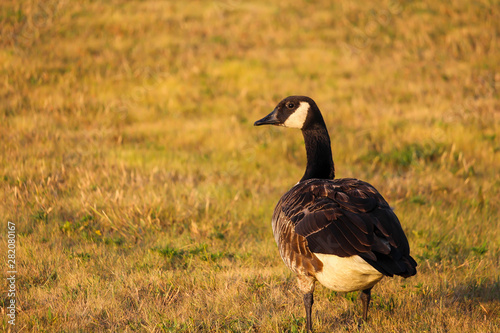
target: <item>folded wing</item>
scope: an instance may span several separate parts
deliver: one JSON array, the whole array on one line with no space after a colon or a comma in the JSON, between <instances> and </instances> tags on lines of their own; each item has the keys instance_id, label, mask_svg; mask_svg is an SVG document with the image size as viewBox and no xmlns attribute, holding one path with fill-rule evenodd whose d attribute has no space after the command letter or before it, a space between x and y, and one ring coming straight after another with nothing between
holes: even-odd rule
<instances>
[{"instance_id":1,"label":"folded wing","mask_svg":"<svg viewBox=\"0 0 500 333\"><path fill-rule=\"evenodd\" d=\"M389 276L398 275L406 277L416 274L416 263L409 253L409 244L397 217L384 199L372 185L355 179L338 179L334 180L312 179L298 184L283 196L281 204L282 213L291 221L297 234L305 237L310 251L314 253L330 254L345 257L358 255L383 274Z\"/></svg>"}]
</instances>

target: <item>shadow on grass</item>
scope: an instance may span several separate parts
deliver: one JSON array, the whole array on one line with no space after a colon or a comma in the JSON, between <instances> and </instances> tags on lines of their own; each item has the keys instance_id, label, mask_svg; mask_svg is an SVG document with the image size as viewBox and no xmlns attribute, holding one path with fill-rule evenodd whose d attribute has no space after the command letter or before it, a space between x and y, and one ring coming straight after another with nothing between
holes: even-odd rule
<instances>
[{"instance_id":1,"label":"shadow on grass","mask_svg":"<svg viewBox=\"0 0 500 333\"><path fill-rule=\"evenodd\" d=\"M423 306L437 306L436 303L439 303L448 308L452 308L463 316L469 316L482 317L486 320L493 320L500 326L500 276L494 278L470 279L455 286L442 287L435 291L421 295L422 303Z\"/></svg>"},{"instance_id":2,"label":"shadow on grass","mask_svg":"<svg viewBox=\"0 0 500 333\"><path fill-rule=\"evenodd\" d=\"M455 288L454 294L454 298L459 301L462 299L467 300L476 300L482 302L488 302L495 301L500 302L500 276L496 280L490 279L482 279L480 280L472 279L467 283L461 284Z\"/></svg>"},{"instance_id":3,"label":"shadow on grass","mask_svg":"<svg viewBox=\"0 0 500 333\"><path fill-rule=\"evenodd\" d=\"M359 293L348 293L345 297L353 303L354 307L346 310L335 316L329 316L329 314L316 312L316 316L320 315L324 327L317 332L344 331L363 332L365 328L374 325L373 313L378 312L384 317L389 316L413 315L421 319L422 329L430 325L439 324L447 325L447 318L461 318L467 322L480 322L490 323L491 327L500 327L500 280L498 276L491 278L471 278L455 285L446 284L436 289L426 289L424 284L416 292L416 297L412 297L412 300L398 300L392 297L383 297L375 293L372 297L372 302L370 306L368 322L358 327L361 314L361 305L358 297L350 297Z\"/></svg>"}]
</instances>

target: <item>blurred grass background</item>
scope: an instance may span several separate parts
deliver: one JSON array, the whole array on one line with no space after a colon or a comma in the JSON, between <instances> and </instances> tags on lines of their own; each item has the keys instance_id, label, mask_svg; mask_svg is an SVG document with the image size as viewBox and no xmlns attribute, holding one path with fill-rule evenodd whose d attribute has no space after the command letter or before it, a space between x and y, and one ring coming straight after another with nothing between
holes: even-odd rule
<instances>
[{"instance_id":1,"label":"blurred grass background","mask_svg":"<svg viewBox=\"0 0 500 333\"><path fill-rule=\"evenodd\" d=\"M105 1L7 0L0 3L0 210L2 249L6 248L7 220L17 223L17 331L54 332L85 331L204 332L296 332L304 329L303 305L294 280L279 258L270 227L271 212L280 196L301 178L306 163L301 132L276 128L253 128L253 122L270 112L281 99L292 94L308 95L317 101L330 130L337 177L355 177L372 183L397 210L419 265L419 274L411 279L386 279L375 288L366 332L500 332L500 204L499 1L239 1ZM317 286L313 325L318 332L355 331L361 308L355 293L336 293ZM11 329L2 307L2 330ZM4 291L0 302L6 307L8 299Z\"/></svg>"}]
</instances>

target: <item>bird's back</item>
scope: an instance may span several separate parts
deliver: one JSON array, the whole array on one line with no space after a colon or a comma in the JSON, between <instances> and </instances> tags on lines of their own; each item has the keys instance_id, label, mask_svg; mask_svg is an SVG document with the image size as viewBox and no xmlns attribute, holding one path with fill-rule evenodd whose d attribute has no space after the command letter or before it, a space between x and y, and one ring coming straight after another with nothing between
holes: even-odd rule
<instances>
[{"instance_id":1,"label":"bird's back","mask_svg":"<svg viewBox=\"0 0 500 333\"><path fill-rule=\"evenodd\" d=\"M398 275L408 277L416 274L416 263L410 255L409 244L398 219L386 201L374 187L367 183L356 179L347 178L334 180L318 179L310 179L299 183L282 196L276 207L273 216L273 232L282 258L287 266L294 272L313 276L322 270L323 262L317 258L323 255L331 255L342 258L358 256L382 274L388 276Z\"/></svg>"}]
</instances>

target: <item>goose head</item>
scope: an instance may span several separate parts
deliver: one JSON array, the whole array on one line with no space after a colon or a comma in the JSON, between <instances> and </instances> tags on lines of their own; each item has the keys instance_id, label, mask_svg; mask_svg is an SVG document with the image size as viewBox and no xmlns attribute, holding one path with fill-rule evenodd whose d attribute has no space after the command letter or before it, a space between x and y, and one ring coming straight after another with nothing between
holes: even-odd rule
<instances>
[{"instance_id":1,"label":"goose head","mask_svg":"<svg viewBox=\"0 0 500 333\"><path fill-rule=\"evenodd\" d=\"M254 123L255 126L266 125L273 125L291 128L297 128L303 130L318 124L324 124L324 122L320 112L315 102L311 98L304 96L289 96L281 101L270 114Z\"/></svg>"}]
</instances>

